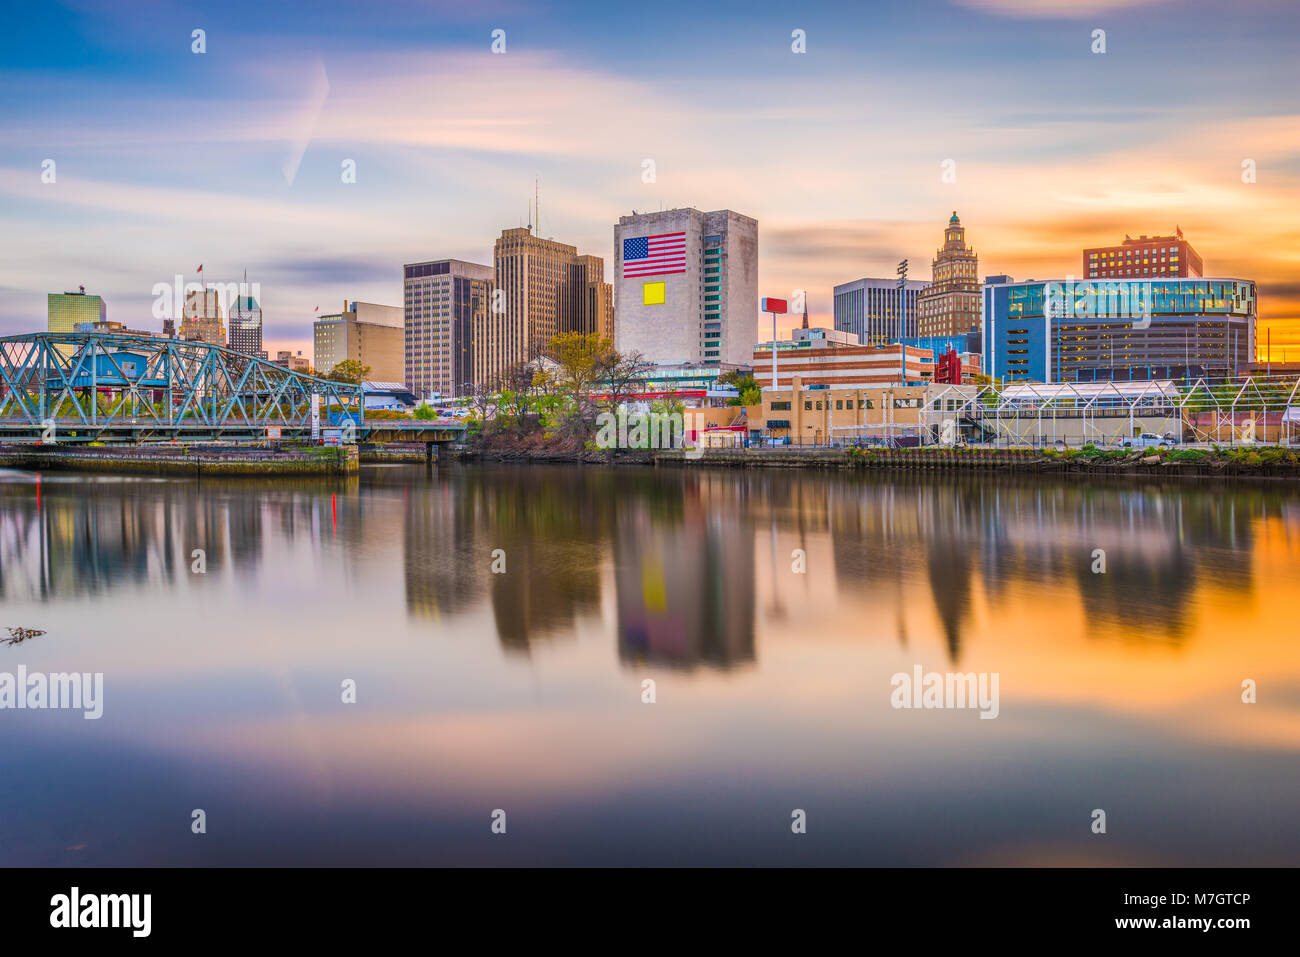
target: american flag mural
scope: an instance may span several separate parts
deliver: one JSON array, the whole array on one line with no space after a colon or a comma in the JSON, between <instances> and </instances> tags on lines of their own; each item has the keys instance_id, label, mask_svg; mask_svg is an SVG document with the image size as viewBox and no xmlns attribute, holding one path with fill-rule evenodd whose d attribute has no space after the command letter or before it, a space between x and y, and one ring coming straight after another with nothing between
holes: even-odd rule
<instances>
[{"instance_id":1,"label":"american flag mural","mask_svg":"<svg viewBox=\"0 0 1300 957\"><path fill-rule=\"evenodd\" d=\"M623 276L630 277L659 274L682 273L686 271L686 236L684 232L645 237L623 239Z\"/></svg>"}]
</instances>

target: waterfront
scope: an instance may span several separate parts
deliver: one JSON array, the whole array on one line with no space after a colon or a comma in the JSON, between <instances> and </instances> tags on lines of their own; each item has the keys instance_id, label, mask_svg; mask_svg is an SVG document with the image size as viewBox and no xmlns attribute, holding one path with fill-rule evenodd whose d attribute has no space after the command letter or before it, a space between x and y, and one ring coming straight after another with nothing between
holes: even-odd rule
<instances>
[{"instance_id":1,"label":"waterfront","mask_svg":"<svg viewBox=\"0 0 1300 957\"><path fill-rule=\"evenodd\" d=\"M1294 804L1300 777L1300 663L1293 616L1300 589L1300 496L1284 485L1092 485L907 474L452 466L363 466L358 479L258 482L49 475L0 475L0 625L46 632L0 650L0 672L103 672L102 718L71 712L0 710L0 862L19 865L232 864L1295 864L1300 856ZM893 710L890 675L923 669L999 674L1000 712ZM807 810L808 834L790 833L793 808ZM1240 703L1244 678L1258 682L1259 704ZM1107 810L1108 833L1090 833L1092 809ZM205 809L207 834L190 833L191 809ZM507 811L507 835L489 831L495 808ZM340 702L343 680L356 681L356 704ZM1106 550L1107 573L1092 573L1095 548ZM192 573L192 549L204 549L206 573ZM656 681L657 702L641 703L645 678ZM792 572L793 550L803 549L806 574Z\"/></svg>"}]
</instances>

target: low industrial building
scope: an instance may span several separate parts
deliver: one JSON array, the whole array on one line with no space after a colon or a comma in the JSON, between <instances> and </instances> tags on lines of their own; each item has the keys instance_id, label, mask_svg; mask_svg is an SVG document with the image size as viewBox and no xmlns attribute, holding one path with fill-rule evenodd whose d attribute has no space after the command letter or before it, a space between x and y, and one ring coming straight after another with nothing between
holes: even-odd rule
<instances>
[{"instance_id":1,"label":"low industrial building","mask_svg":"<svg viewBox=\"0 0 1300 957\"><path fill-rule=\"evenodd\" d=\"M414 408L418 400L414 392L401 382L367 381L362 383L365 410L381 410L404 411Z\"/></svg>"},{"instance_id":2,"label":"low industrial building","mask_svg":"<svg viewBox=\"0 0 1300 957\"><path fill-rule=\"evenodd\" d=\"M924 385L934 373L933 353L899 343L885 346L867 346L852 344L850 334L824 329L794 329L791 340L762 343L756 346L753 355L753 374L761 389L781 388L789 389L795 376L807 387L817 385L839 388L867 387L889 385ZM773 354L775 350L776 382L773 381Z\"/></svg>"},{"instance_id":3,"label":"low industrial building","mask_svg":"<svg viewBox=\"0 0 1300 957\"><path fill-rule=\"evenodd\" d=\"M797 445L827 445L847 442L891 439L915 443L929 440L933 424L927 400L929 387L921 385L831 387L821 384L805 384L801 376L793 375L788 388L762 391L762 404L747 407L746 414L751 445L775 441Z\"/></svg>"}]
</instances>

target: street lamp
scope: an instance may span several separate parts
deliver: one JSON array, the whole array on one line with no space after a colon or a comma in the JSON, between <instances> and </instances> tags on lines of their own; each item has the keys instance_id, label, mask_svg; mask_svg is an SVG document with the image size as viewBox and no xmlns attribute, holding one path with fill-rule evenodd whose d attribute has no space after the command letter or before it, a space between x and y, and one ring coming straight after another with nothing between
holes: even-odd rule
<instances>
[{"instance_id":1,"label":"street lamp","mask_svg":"<svg viewBox=\"0 0 1300 957\"><path fill-rule=\"evenodd\" d=\"M897 285L901 307L900 314L901 328L898 339L906 338L906 287L908 267L908 258L899 262L896 271L898 276Z\"/></svg>"}]
</instances>

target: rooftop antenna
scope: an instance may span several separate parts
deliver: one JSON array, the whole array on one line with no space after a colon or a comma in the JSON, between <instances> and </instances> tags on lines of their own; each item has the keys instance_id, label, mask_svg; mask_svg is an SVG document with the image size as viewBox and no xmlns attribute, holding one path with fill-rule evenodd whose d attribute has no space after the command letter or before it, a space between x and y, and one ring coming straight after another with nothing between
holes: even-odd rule
<instances>
[{"instance_id":1,"label":"rooftop antenna","mask_svg":"<svg viewBox=\"0 0 1300 957\"><path fill-rule=\"evenodd\" d=\"M536 229L537 235L540 235L540 191L539 178L535 178L535 199L534 206L536 221Z\"/></svg>"}]
</instances>

